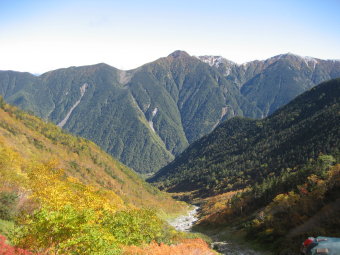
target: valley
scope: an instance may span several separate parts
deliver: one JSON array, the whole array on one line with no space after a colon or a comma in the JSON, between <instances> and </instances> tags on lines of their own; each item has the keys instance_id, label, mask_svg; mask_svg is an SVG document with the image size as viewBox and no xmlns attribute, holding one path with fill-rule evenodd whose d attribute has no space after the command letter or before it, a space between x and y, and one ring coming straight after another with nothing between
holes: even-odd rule
<instances>
[{"instance_id":1,"label":"valley","mask_svg":"<svg viewBox=\"0 0 340 255\"><path fill-rule=\"evenodd\" d=\"M259 252L252 250L248 248L246 243L240 244L240 241L237 242L236 240L220 241L223 232L216 233L218 231L215 231L215 234L208 232L204 232L212 239L210 246L215 250L221 254L242 255L250 255L271 254L268 252ZM180 216L174 219L169 220L169 224L179 231L183 231L187 232L190 231L198 220L198 213L199 207L195 206L185 215Z\"/></svg>"},{"instance_id":2,"label":"valley","mask_svg":"<svg viewBox=\"0 0 340 255\"><path fill-rule=\"evenodd\" d=\"M234 118L225 122L208 135L195 142L171 163L147 180L160 188L174 194L174 197L200 205L200 218L193 229L217 238L221 249L229 249L225 242L229 243L231 238L238 236L244 241L277 253L298 253L299 240L309 235L317 235L321 232L331 236L339 235L339 220L335 218L339 211L338 203L339 193L339 142L340 134L339 125L340 80L336 79L323 83L304 93L268 117L261 120L255 120L244 118Z\"/></svg>"},{"instance_id":3,"label":"valley","mask_svg":"<svg viewBox=\"0 0 340 255\"><path fill-rule=\"evenodd\" d=\"M263 80L266 75L274 79L273 70L292 70L293 65L306 66L317 73L318 65L332 75L337 75L337 62L307 59L291 54L277 56L265 61L240 65L216 57L193 57L182 51L176 51L168 56L134 70L124 72L104 64L55 70L36 77L26 73L0 71L0 90L4 97L0 99L0 175L3 182L0 186L0 245L15 250L17 246L35 255L41 252L59 254L180 254L184 251L188 254L214 254L216 250L221 254L253 255L283 253L297 253L301 242L307 235L339 235L338 204L340 176L339 167L340 79L333 79L316 85L302 77L301 86L296 86L287 78L297 79L298 71L275 78L278 82ZM261 80L255 90L267 87L266 83L278 84L279 88L271 88L283 96L283 91L289 93L277 101L267 96L268 102L256 97L251 89L252 79ZM231 76L241 70L253 77L242 85L240 76ZM137 166L132 169L112 157L113 150L119 154L119 159ZM7 103L12 102L29 113ZM190 207L187 203L200 206Z\"/></svg>"},{"instance_id":4,"label":"valley","mask_svg":"<svg viewBox=\"0 0 340 255\"><path fill-rule=\"evenodd\" d=\"M340 1L294 0L191 1L175 0L154 1L66 0L54 1L34 0L0 1L0 255L340 255L340 21L339 17Z\"/></svg>"}]
</instances>

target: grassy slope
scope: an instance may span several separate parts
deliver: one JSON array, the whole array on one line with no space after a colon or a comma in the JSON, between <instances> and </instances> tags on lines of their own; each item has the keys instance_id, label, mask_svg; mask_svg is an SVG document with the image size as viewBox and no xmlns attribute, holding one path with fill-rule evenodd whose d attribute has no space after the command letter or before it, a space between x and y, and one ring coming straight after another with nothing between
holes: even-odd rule
<instances>
[{"instance_id":1,"label":"grassy slope","mask_svg":"<svg viewBox=\"0 0 340 255\"><path fill-rule=\"evenodd\" d=\"M23 158L43 162L55 159L59 162L59 166L65 169L67 174L78 178L85 183L97 185L112 190L117 194L125 201L138 207L142 206L146 207L150 207L168 212L174 212L182 210L185 207L173 200L166 194L159 191L143 181L137 174L104 152L97 146L93 143L87 140L67 134L55 125L50 123L46 123L38 118L25 113L7 104L3 104L0 110L0 136L1 142L20 154Z\"/></svg>"},{"instance_id":2,"label":"grassy slope","mask_svg":"<svg viewBox=\"0 0 340 255\"><path fill-rule=\"evenodd\" d=\"M186 204L174 200L142 180L137 174L104 152L92 142L68 134L51 123L47 123L16 108L7 104L0 97L0 174L1 178L0 189L0 238L8 237L9 242L0 244L7 248L13 245L35 252L43 250L47 254L64 254L64 250L77 254L135 254L133 249L144 250L137 245L153 250L156 245L160 253L169 249L175 253L185 250L189 254L198 253L215 254L206 243L195 235L179 233L171 228L156 216L155 212L162 218L184 213L187 209ZM67 177L58 170L64 168ZM170 245L157 244L156 242L168 243ZM149 254L160 254L149 250ZM7 196L14 196L13 201ZM88 185L80 184L79 180ZM188 240L184 238L196 238Z\"/></svg>"}]
</instances>

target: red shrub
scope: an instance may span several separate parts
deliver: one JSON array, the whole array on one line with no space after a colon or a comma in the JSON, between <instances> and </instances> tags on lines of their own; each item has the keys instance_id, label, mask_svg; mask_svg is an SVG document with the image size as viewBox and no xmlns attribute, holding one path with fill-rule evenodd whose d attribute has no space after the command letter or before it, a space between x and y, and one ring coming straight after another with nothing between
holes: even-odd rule
<instances>
[{"instance_id":1,"label":"red shrub","mask_svg":"<svg viewBox=\"0 0 340 255\"><path fill-rule=\"evenodd\" d=\"M123 254L126 255L212 255L217 254L211 250L206 242L201 239L186 239L181 241L181 243L174 245L157 244L155 241L147 246L141 247L133 246L125 247Z\"/></svg>"},{"instance_id":2,"label":"red shrub","mask_svg":"<svg viewBox=\"0 0 340 255\"><path fill-rule=\"evenodd\" d=\"M4 236L0 235L0 255L33 255L33 253L26 250L14 247L6 243L6 239Z\"/></svg>"}]
</instances>

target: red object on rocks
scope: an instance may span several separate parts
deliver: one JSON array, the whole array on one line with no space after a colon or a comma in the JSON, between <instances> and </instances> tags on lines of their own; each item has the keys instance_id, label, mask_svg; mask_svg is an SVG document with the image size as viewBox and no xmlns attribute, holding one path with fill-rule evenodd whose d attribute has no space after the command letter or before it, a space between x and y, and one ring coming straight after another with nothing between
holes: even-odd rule
<instances>
[{"instance_id":1,"label":"red object on rocks","mask_svg":"<svg viewBox=\"0 0 340 255\"><path fill-rule=\"evenodd\" d=\"M310 238L306 239L303 243L303 246L307 247L308 246L312 243L314 242L314 238Z\"/></svg>"}]
</instances>

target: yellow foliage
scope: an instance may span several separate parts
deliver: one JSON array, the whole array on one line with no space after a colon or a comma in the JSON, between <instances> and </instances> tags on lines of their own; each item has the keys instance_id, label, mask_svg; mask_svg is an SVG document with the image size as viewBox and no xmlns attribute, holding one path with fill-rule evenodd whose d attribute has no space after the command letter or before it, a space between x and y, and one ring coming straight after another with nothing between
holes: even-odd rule
<instances>
[{"instance_id":1,"label":"yellow foliage","mask_svg":"<svg viewBox=\"0 0 340 255\"><path fill-rule=\"evenodd\" d=\"M6 183L6 185L23 186L30 189L29 184L22 185L27 179L25 175L27 170L31 169L35 164L44 164L54 158L58 159L57 165L53 166L56 175L57 168L65 169L61 179L65 181L66 176L71 176L77 179L82 183L90 185L82 192L93 194L96 187L103 188L109 193L104 195L119 204L113 194L117 194L126 204L131 204L137 207L143 207L154 208L160 211L177 213L186 210L186 205L176 203L170 196L158 190L145 182L133 171L114 159L93 143L84 139L70 135L58 127L51 123L46 123L38 118L25 113L12 106L4 104L0 111L0 176L2 183L0 183L0 188ZM64 199L59 194L58 190L53 193L48 188L44 187L40 192L42 197L52 196L55 203L63 204L56 201ZM35 190L38 192L38 187L45 181L41 178L41 183L37 182ZM55 183L62 191L63 187L60 182L55 180ZM84 207L92 202L84 201ZM72 183L72 178L67 180ZM105 201L101 201L97 203L103 202L106 205ZM47 178L47 176L42 176L42 178ZM77 186L74 182L73 186ZM111 190L111 193L106 190Z\"/></svg>"},{"instance_id":2,"label":"yellow foliage","mask_svg":"<svg viewBox=\"0 0 340 255\"><path fill-rule=\"evenodd\" d=\"M256 227L260 226L263 222L258 219L254 219L252 222L253 226Z\"/></svg>"},{"instance_id":3,"label":"yellow foliage","mask_svg":"<svg viewBox=\"0 0 340 255\"><path fill-rule=\"evenodd\" d=\"M340 164L336 164L336 165L332 167L328 173L328 181L329 185L339 185L340 183Z\"/></svg>"},{"instance_id":4,"label":"yellow foliage","mask_svg":"<svg viewBox=\"0 0 340 255\"><path fill-rule=\"evenodd\" d=\"M274 232L274 229L273 228L269 228L265 230L266 235L267 234L270 234Z\"/></svg>"},{"instance_id":5,"label":"yellow foliage","mask_svg":"<svg viewBox=\"0 0 340 255\"><path fill-rule=\"evenodd\" d=\"M75 178L66 176L63 170L56 168L58 162L52 161L47 163L31 163L27 170L29 181L28 187L31 191L31 197L38 200L39 202L53 210L57 210L67 205L72 205L80 210L87 209L92 209L96 211L104 210L114 212L124 207L123 201L113 191L100 189L100 188L90 185L85 185Z\"/></svg>"},{"instance_id":6,"label":"yellow foliage","mask_svg":"<svg viewBox=\"0 0 340 255\"><path fill-rule=\"evenodd\" d=\"M26 178L26 176L21 170L21 166L24 162L20 155L12 150L4 144L2 140L0 140L0 178L2 181L2 186L11 186L15 185L16 186L25 182Z\"/></svg>"},{"instance_id":7,"label":"yellow foliage","mask_svg":"<svg viewBox=\"0 0 340 255\"><path fill-rule=\"evenodd\" d=\"M300 196L294 192L292 190L291 192L283 194L280 194L276 196L271 204L274 208L276 206L281 208L282 209L288 208L295 204L299 201Z\"/></svg>"},{"instance_id":8,"label":"yellow foliage","mask_svg":"<svg viewBox=\"0 0 340 255\"><path fill-rule=\"evenodd\" d=\"M15 244L41 251L52 252L56 254L115 254L120 251L120 246L129 244L138 245L149 243L153 240L169 240L175 235L167 229L163 229L164 222L157 217L156 211L147 209L138 209L134 207L163 208L167 211L177 212L186 207L143 181L137 174L112 158L93 143L81 138L69 135L51 123L46 123L11 106L6 105L0 112L0 191L9 190L18 196L16 222L20 226L20 230L10 240Z\"/></svg>"}]
</instances>

